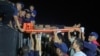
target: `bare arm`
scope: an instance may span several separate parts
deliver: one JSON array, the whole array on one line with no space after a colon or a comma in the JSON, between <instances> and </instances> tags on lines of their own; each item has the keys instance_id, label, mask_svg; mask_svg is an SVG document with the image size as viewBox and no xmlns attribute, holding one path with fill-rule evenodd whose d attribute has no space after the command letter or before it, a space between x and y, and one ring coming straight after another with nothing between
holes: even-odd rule
<instances>
[{"instance_id":1,"label":"bare arm","mask_svg":"<svg viewBox=\"0 0 100 56\"><path fill-rule=\"evenodd\" d=\"M81 39L82 38L82 34L80 29L78 29L79 35L78 37Z\"/></svg>"},{"instance_id":2,"label":"bare arm","mask_svg":"<svg viewBox=\"0 0 100 56\"><path fill-rule=\"evenodd\" d=\"M30 14L34 17L36 16L34 13Z\"/></svg>"},{"instance_id":3,"label":"bare arm","mask_svg":"<svg viewBox=\"0 0 100 56\"><path fill-rule=\"evenodd\" d=\"M68 31L68 39L70 42L71 37L70 33L72 32Z\"/></svg>"},{"instance_id":4,"label":"bare arm","mask_svg":"<svg viewBox=\"0 0 100 56\"><path fill-rule=\"evenodd\" d=\"M100 49L98 48L97 49L97 50L100 54Z\"/></svg>"},{"instance_id":5,"label":"bare arm","mask_svg":"<svg viewBox=\"0 0 100 56\"><path fill-rule=\"evenodd\" d=\"M80 27L81 31L80 29L81 35L82 40L85 40L85 28L84 27Z\"/></svg>"},{"instance_id":6,"label":"bare arm","mask_svg":"<svg viewBox=\"0 0 100 56\"><path fill-rule=\"evenodd\" d=\"M71 43L71 32L75 31L72 29L68 31L68 39Z\"/></svg>"},{"instance_id":7,"label":"bare arm","mask_svg":"<svg viewBox=\"0 0 100 56\"><path fill-rule=\"evenodd\" d=\"M39 55L41 56L42 53L41 48L42 48L41 43L41 36L38 36L36 33L35 37L36 41L36 51L39 51ZM40 35L42 34L41 32Z\"/></svg>"},{"instance_id":8,"label":"bare arm","mask_svg":"<svg viewBox=\"0 0 100 56\"><path fill-rule=\"evenodd\" d=\"M30 38L32 42L31 50L34 50L34 41L32 36L33 34L32 32L30 35Z\"/></svg>"},{"instance_id":9,"label":"bare arm","mask_svg":"<svg viewBox=\"0 0 100 56\"><path fill-rule=\"evenodd\" d=\"M82 33L82 40L85 40L85 33L82 32L81 35Z\"/></svg>"},{"instance_id":10,"label":"bare arm","mask_svg":"<svg viewBox=\"0 0 100 56\"><path fill-rule=\"evenodd\" d=\"M20 31L23 32L25 30L21 29L18 19L18 16L14 16L14 19L17 26Z\"/></svg>"},{"instance_id":11,"label":"bare arm","mask_svg":"<svg viewBox=\"0 0 100 56\"><path fill-rule=\"evenodd\" d=\"M39 46L39 41L37 33L35 36L36 42L36 49L38 52L40 47Z\"/></svg>"},{"instance_id":12,"label":"bare arm","mask_svg":"<svg viewBox=\"0 0 100 56\"><path fill-rule=\"evenodd\" d=\"M57 32L54 32L54 42L59 43L59 38L58 40Z\"/></svg>"},{"instance_id":13,"label":"bare arm","mask_svg":"<svg viewBox=\"0 0 100 56\"><path fill-rule=\"evenodd\" d=\"M12 28L13 28L12 22L10 21L8 25Z\"/></svg>"}]
</instances>

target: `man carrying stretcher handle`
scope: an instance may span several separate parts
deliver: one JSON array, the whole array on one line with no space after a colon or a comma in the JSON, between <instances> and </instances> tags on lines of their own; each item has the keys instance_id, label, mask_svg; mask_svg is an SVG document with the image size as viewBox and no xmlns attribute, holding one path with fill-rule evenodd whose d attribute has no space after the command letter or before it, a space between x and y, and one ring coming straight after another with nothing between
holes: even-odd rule
<instances>
[{"instance_id":1,"label":"man carrying stretcher handle","mask_svg":"<svg viewBox=\"0 0 100 56\"><path fill-rule=\"evenodd\" d=\"M37 34L35 34L36 45L33 44L35 43L33 38L31 34L30 37L32 44L30 52L29 51L29 56L41 56L39 54L40 50L39 43L39 39ZM34 34L33 32L32 34ZM35 46L35 50L34 48Z\"/></svg>"},{"instance_id":2,"label":"man carrying stretcher handle","mask_svg":"<svg viewBox=\"0 0 100 56\"><path fill-rule=\"evenodd\" d=\"M58 36L62 34L55 32L54 33L54 44L56 47L56 52L57 56L67 56L68 47L67 46L62 40L62 36Z\"/></svg>"},{"instance_id":3,"label":"man carrying stretcher handle","mask_svg":"<svg viewBox=\"0 0 100 56\"><path fill-rule=\"evenodd\" d=\"M39 42L40 41L38 35L39 34L31 33L30 36L31 44L31 48L28 48L27 51L24 47L23 51L23 55L21 56L42 56L38 53L40 53L40 49ZM34 41L35 39L36 41L37 42ZM34 38L33 36L34 34Z\"/></svg>"}]
</instances>

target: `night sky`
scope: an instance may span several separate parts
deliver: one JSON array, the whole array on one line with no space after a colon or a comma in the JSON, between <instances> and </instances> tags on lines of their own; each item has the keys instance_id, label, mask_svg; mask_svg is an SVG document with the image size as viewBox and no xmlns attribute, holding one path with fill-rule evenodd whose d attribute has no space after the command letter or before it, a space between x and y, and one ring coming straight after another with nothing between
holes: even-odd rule
<instances>
[{"instance_id":1,"label":"night sky","mask_svg":"<svg viewBox=\"0 0 100 56\"><path fill-rule=\"evenodd\" d=\"M83 27L84 26L86 27L86 31L88 35L91 31L95 31L99 33L100 35L99 28L99 21L98 23L100 16L99 18L99 13L98 4L94 2L96 1L90 0L91 1L79 0L80 1L76 0L72 1L73 0L68 1L70 0L66 1L68 0L19 0L25 4L25 8L28 8L29 5L32 4L35 6L35 10L36 8L38 15L37 13L36 19L36 23L41 24L55 24L64 25L71 26L75 24L76 23L81 23ZM14 0L14 2L17 2L18 0L16 1Z\"/></svg>"}]
</instances>

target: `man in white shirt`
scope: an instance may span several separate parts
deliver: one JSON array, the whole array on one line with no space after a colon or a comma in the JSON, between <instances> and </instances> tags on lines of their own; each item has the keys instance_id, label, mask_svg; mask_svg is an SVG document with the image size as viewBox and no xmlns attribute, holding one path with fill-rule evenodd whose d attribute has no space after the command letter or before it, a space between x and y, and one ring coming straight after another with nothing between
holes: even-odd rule
<instances>
[{"instance_id":1,"label":"man in white shirt","mask_svg":"<svg viewBox=\"0 0 100 56\"><path fill-rule=\"evenodd\" d=\"M81 50L83 46L83 42L79 39L75 39L75 41L74 41L72 46L75 51L75 54L72 56L88 56L86 54L81 51Z\"/></svg>"}]
</instances>

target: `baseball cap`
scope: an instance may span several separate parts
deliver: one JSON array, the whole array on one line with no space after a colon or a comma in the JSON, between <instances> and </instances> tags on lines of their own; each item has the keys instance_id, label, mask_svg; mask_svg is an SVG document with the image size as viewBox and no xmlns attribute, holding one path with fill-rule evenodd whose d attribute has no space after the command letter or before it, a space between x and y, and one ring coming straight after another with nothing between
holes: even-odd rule
<instances>
[{"instance_id":1,"label":"baseball cap","mask_svg":"<svg viewBox=\"0 0 100 56\"><path fill-rule=\"evenodd\" d=\"M96 36L94 37L98 39L99 35L95 32L91 32L89 36Z\"/></svg>"},{"instance_id":2,"label":"baseball cap","mask_svg":"<svg viewBox=\"0 0 100 56\"><path fill-rule=\"evenodd\" d=\"M63 53L67 53L68 49L67 45L64 43L58 44L60 43L54 43L55 46L60 49Z\"/></svg>"}]
</instances>

